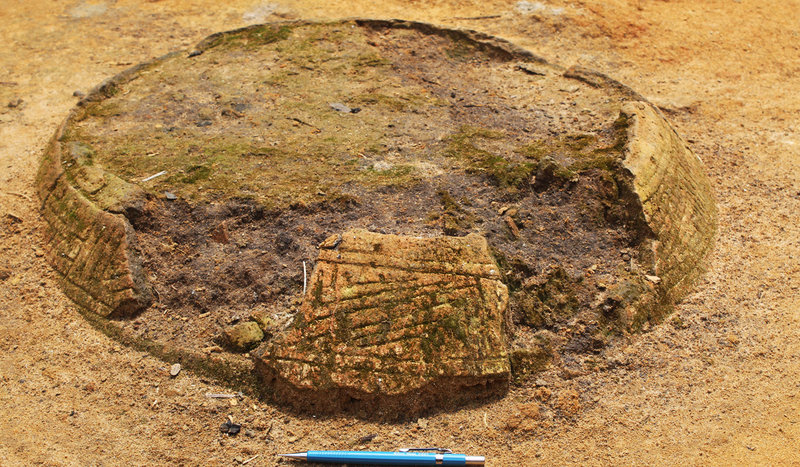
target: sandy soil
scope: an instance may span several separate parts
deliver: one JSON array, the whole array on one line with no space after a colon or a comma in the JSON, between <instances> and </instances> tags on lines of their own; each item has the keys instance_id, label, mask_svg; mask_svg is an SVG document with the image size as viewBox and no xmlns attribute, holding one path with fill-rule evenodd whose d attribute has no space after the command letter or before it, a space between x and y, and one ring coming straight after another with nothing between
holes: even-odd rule
<instances>
[{"instance_id":1,"label":"sandy soil","mask_svg":"<svg viewBox=\"0 0 800 467\"><path fill-rule=\"evenodd\" d=\"M0 415L4 428L0 443L0 465L229 464L251 460L247 465L275 465L275 453L316 448L350 448L364 435L378 434L366 447L377 450L416 445L440 445L487 456L490 465L573 464L753 464L800 465L800 322L798 304L800 281L800 139L797 124L800 107L800 33L797 17L800 1L760 2L753 0L588 0L516 6L514 1L298 1L275 4L246 1L215 2L202 0L51 2L40 0L6 0L0 8L0 263ZM535 385L521 387L502 400L403 424L376 424L345 417L326 418L300 417L253 399L210 399L205 394L226 389L185 372L170 380L169 364L121 346L89 326L59 290L41 249L41 224L32 184L42 146L76 100L72 91L84 90L131 65L174 49L187 48L212 32L277 18L322 18L354 15L414 19L473 28L508 38L560 64L585 64L620 79L659 104L709 168L720 206L720 235L709 273L671 319L619 349L608 369L567 379L546 372ZM219 434L218 426L230 416L248 431L234 438ZM558 411L539 410L543 399Z\"/></svg>"}]
</instances>

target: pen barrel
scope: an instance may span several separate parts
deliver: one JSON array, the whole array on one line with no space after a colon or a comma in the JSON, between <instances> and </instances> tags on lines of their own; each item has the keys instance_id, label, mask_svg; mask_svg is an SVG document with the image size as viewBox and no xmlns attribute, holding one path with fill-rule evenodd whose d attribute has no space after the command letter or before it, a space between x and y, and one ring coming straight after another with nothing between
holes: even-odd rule
<instances>
[{"instance_id":1,"label":"pen barrel","mask_svg":"<svg viewBox=\"0 0 800 467\"><path fill-rule=\"evenodd\" d=\"M483 465L483 458L476 456L467 456L463 454L453 454L418 452L379 452L357 451L307 451L307 462L333 463L414 466L452 466Z\"/></svg>"}]
</instances>

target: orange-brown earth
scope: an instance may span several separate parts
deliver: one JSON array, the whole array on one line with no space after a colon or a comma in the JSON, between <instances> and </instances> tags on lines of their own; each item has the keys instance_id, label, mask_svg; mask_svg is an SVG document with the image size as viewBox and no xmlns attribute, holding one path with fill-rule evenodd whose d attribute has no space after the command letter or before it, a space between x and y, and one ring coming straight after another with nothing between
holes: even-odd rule
<instances>
[{"instance_id":1,"label":"orange-brown earth","mask_svg":"<svg viewBox=\"0 0 800 467\"><path fill-rule=\"evenodd\" d=\"M440 445L487 456L489 465L572 464L797 464L800 447L800 320L798 316L800 232L800 149L797 122L800 111L800 33L796 16L800 2L607 0L535 2L491 1L376 2L350 1L263 3L251 1L116 1L56 2L7 0L0 8L0 66L0 268L0 412L4 427L0 443L0 465L228 464L250 460L247 465L277 465L275 453L308 449L392 449L403 446ZM347 417L300 417L257 400L207 398L226 389L184 371L171 380L168 363L122 346L92 328L58 289L42 251L42 224L32 186L42 147L77 99L72 94L147 58L192 45L212 32L280 18L331 18L352 15L402 18L473 28L511 40L562 65L582 64L608 74L631 86L660 106L708 167L720 207L719 241L706 276L670 319L620 346L611 366L588 375L543 373L538 380L523 385L501 400L402 424L378 424ZM248 431L235 437L220 434L218 426L230 416ZM373 434L378 437L361 446L358 438Z\"/></svg>"}]
</instances>

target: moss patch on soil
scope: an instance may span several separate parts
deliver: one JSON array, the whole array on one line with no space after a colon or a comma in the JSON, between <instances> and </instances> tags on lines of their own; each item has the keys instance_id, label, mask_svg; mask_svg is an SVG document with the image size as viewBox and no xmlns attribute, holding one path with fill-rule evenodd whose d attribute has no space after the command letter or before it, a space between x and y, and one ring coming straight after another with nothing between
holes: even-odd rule
<instances>
[{"instance_id":1,"label":"moss patch on soil","mask_svg":"<svg viewBox=\"0 0 800 467\"><path fill-rule=\"evenodd\" d=\"M154 195L167 189L192 202L238 198L250 198L269 208L328 201L339 196L339 187L353 184L369 188L412 185L420 178L415 167L421 156L393 157L393 139L386 133L399 114L410 115L419 122L442 112L443 102L418 85L403 82L378 50L369 44L363 30L317 24L298 26L263 26L220 36L209 42L200 56L164 62L161 67L136 78L135 86L123 84L105 100L87 105L81 120L65 140L79 141L94 148L99 163L134 183L163 170L167 175L143 184ZM332 104L350 105L351 112L337 111Z\"/></svg>"}]
</instances>

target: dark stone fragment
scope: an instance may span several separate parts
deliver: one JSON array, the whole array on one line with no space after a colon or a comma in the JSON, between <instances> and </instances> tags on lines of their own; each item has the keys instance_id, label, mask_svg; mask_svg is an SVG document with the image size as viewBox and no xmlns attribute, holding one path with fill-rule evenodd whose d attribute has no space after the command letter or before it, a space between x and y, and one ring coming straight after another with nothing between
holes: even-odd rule
<instances>
[{"instance_id":1,"label":"dark stone fragment","mask_svg":"<svg viewBox=\"0 0 800 467\"><path fill-rule=\"evenodd\" d=\"M234 436L238 434L241 430L241 425L239 424L233 423L229 420L220 425L220 432L228 434L230 436Z\"/></svg>"}]
</instances>

